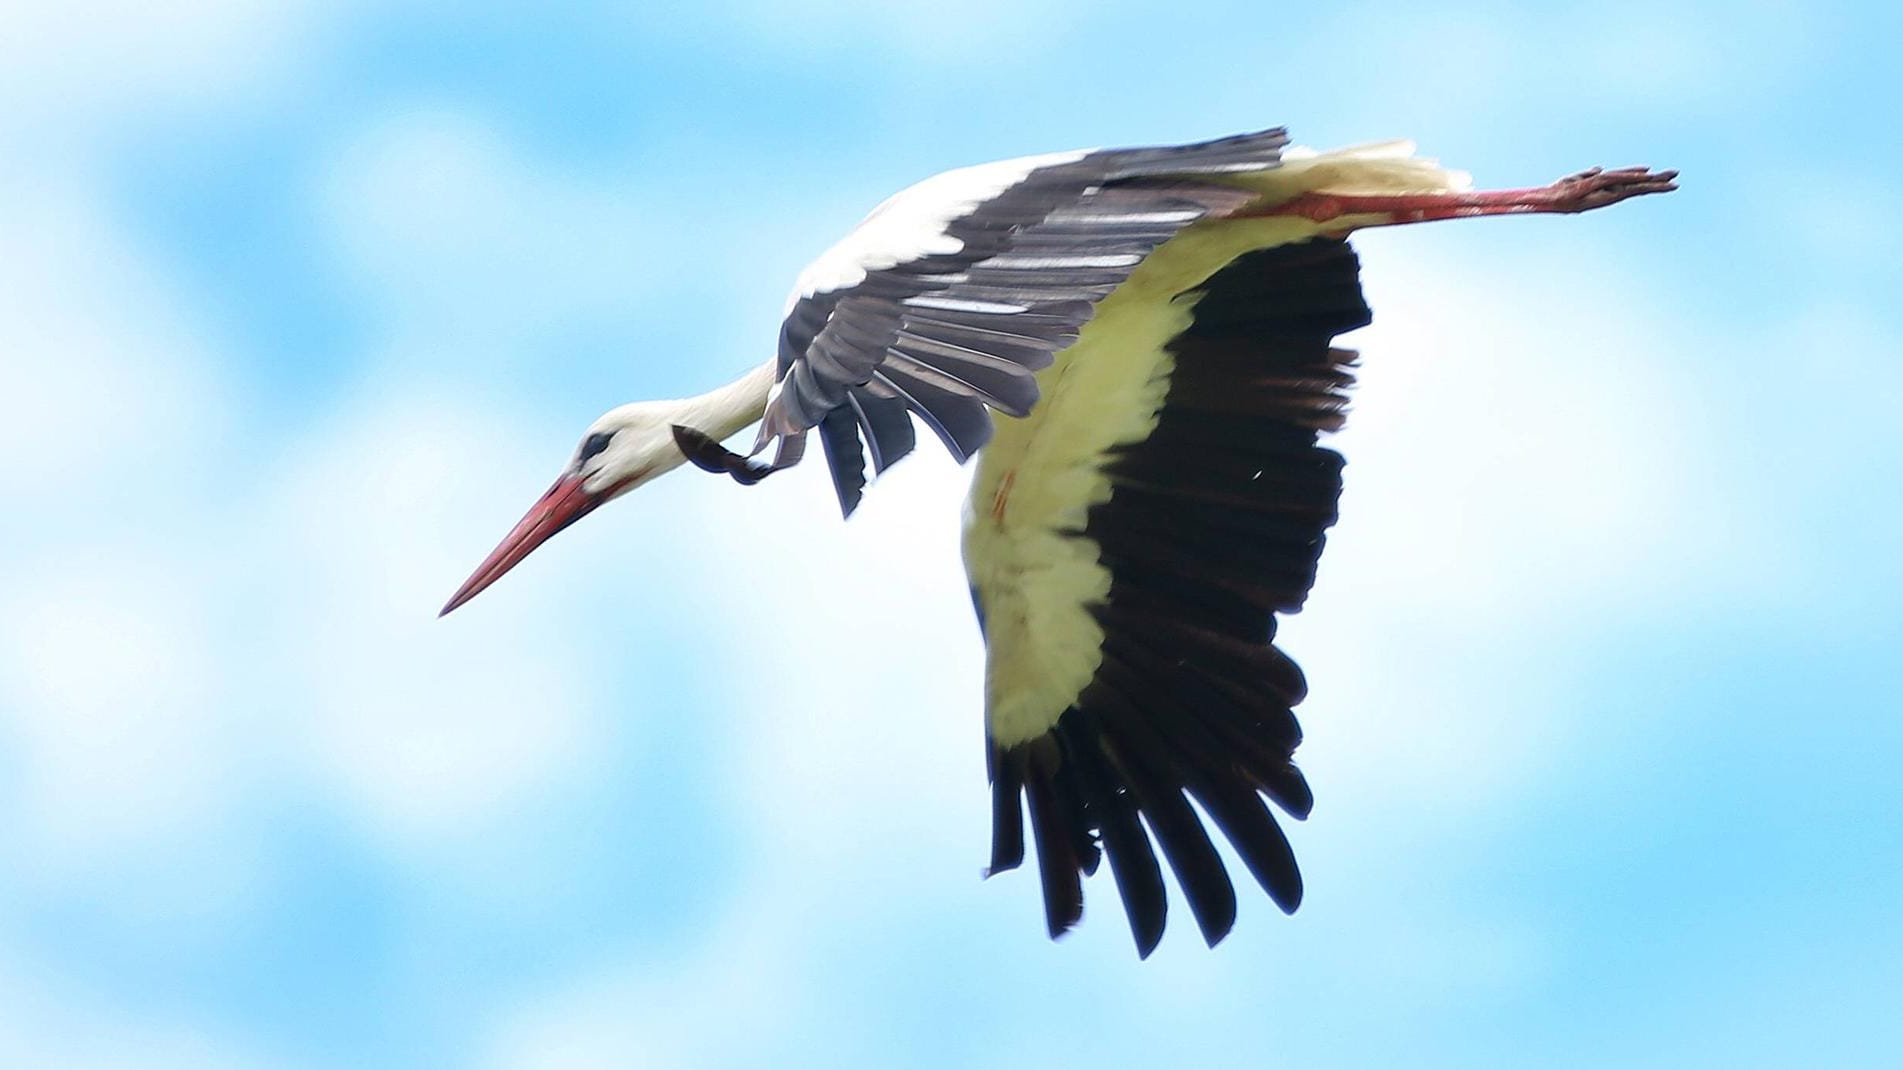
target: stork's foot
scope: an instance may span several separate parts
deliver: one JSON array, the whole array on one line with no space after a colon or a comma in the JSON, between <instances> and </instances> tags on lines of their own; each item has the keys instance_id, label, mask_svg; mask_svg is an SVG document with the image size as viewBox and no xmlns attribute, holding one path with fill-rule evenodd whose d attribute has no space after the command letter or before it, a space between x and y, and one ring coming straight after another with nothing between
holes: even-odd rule
<instances>
[{"instance_id":1,"label":"stork's foot","mask_svg":"<svg viewBox=\"0 0 1903 1070\"><path fill-rule=\"evenodd\" d=\"M1609 205L1638 196L1675 190L1678 171L1672 170L1655 172L1646 167L1630 167L1609 171L1595 167L1557 181L1543 191L1549 195L1553 212L1581 212Z\"/></svg>"}]
</instances>

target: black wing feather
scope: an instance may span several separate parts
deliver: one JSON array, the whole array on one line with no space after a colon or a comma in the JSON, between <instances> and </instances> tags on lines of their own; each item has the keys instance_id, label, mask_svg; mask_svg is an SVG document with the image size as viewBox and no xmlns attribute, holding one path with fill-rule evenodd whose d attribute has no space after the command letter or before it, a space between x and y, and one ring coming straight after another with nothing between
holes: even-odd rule
<instances>
[{"instance_id":1,"label":"black wing feather","mask_svg":"<svg viewBox=\"0 0 1903 1070\"><path fill-rule=\"evenodd\" d=\"M1059 745L1078 770L1086 832L1102 836L1140 955L1154 948L1165 918L1151 838L1168 861L1205 938L1213 944L1231 929L1236 909L1234 890L1191 798L1232 844L1255 879L1282 910L1294 910L1304 890L1294 854L1265 799L1299 820L1309 814L1314 798L1292 757L1302 733L1292 710L1307 693L1301 670L1274 645L1275 614L1297 611L1307 596L1341 490L1342 458L1317 444L1319 434L1341 424L1354 353L1330 346L1334 335L1369 322L1352 251L1343 240L1319 239L1240 256L1191 293L1192 323L1168 345L1176 360L1157 425L1146 439L1121 447L1103 462L1113 490L1072 536L1093 541L1111 579L1108 597L1093 608L1105 636L1097 675L1048 733L1011 748L993 745L992 770L1008 768L1021 751ZM994 806L1016 808L1020 784L993 775ZM1066 896L1051 917L1070 916L1069 885L1052 875L1046 883Z\"/></svg>"},{"instance_id":2,"label":"black wing feather","mask_svg":"<svg viewBox=\"0 0 1903 1070\"><path fill-rule=\"evenodd\" d=\"M1071 162L1042 165L944 227L961 245L959 253L926 255L871 272L848 289L806 294L796 299L780 335L780 390L763 422L762 439L797 435L850 403L850 390L867 386L876 397L897 399L932 428L961 462L990 439L990 408L1013 415L1027 414L1038 398L1034 372L1050 364L1052 353L1073 341L1099 301L1123 282L1141 260L1191 221L1240 208L1250 193L1197 178L1277 167L1287 135L1273 130L1190 145L1092 152ZM863 463L864 453L836 446L828 448L829 464ZM906 452L873 449L887 466ZM854 411L854 433L865 434L869 421ZM864 480L834 472L836 487ZM847 513L859 498L841 495Z\"/></svg>"}]
</instances>

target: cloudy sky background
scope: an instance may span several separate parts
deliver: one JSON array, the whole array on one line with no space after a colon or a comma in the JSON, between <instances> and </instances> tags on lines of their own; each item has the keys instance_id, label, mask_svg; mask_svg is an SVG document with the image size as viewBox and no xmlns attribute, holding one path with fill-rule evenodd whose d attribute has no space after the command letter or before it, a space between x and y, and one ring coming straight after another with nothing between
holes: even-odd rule
<instances>
[{"instance_id":1,"label":"cloudy sky background","mask_svg":"<svg viewBox=\"0 0 1903 1070\"><path fill-rule=\"evenodd\" d=\"M1348 4L1268 15L1258 3L885 3L518 6L204 1L159 6L100 0L0 10L0 491L13 506L0 534L0 1065L59 1067L1121 1065L1879 1066L1903 1038L1903 777L1903 337L1896 13L1870 4ZM1293 920L1247 894L1236 934L1211 953L1180 920L1151 962L1137 963L1107 877L1091 882L1085 926L1057 946L1043 940L1034 878L977 879L986 849L977 640L956 559L961 470L922 450L842 526L817 465L750 490L684 473L588 520L451 619L433 611L551 478L589 419L618 401L700 391L769 356L784 291L800 266L893 189L944 167L1066 146L1178 141L1283 123L1318 146L1405 135L1489 185L1531 185L1591 164L1683 167L1683 192L1582 219L1488 220L1361 237L1370 303L1343 515L1309 609L1283 632L1314 684L1302 757L1320 803L1294 835L1310 897Z\"/></svg>"}]
</instances>

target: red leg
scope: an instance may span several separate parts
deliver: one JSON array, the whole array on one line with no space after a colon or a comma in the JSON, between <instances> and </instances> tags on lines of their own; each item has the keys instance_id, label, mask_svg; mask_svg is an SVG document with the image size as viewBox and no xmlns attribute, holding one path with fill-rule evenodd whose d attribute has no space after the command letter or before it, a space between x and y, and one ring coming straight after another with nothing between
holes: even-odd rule
<instances>
[{"instance_id":1,"label":"red leg","mask_svg":"<svg viewBox=\"0 0 1903 1070\"><path fill-rule=\"evenodd\" d=\"M1373 195L1308 192L1269 208L1240 211L1235 217L1298 216L1322 223L1344 215L1388 215L1388 219L1356 225L1360 227L1404 224L1444 219L1531 213L1575 213L1602 207L1636 196L1675 190L1676 171L1652 172L1649 168L1638 167L1610 171L1594 168L1543 187L1519 190Z\"/></svg>"}]
</instances>

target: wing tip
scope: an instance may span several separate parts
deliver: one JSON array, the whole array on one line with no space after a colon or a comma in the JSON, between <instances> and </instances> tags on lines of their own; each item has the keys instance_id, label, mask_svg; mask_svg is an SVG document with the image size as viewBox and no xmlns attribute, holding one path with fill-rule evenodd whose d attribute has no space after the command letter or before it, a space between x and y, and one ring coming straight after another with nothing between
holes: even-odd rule
<instances>
[{"instance_id":1,"label":"wing tip","mask_svg":"<svg viewBox=\"0 0 1903 1070\"><path fill-rule=\"evenodd\" d=\"M1186 741L1180 733L1199 731L1181 710L1158 710L1131 700L1100 678L1047 734L1011 748L990 747L994 810L992 859L986 877L1015 868L1024 861L1023 815L1027 809L1036 850L1047 933L1054 941L1078 926L1084 914L1083 881L1101 858L1109 861L1139 960L1147 959L1160 945L1167 927L1168 899L1159 861L1167 861L1204 943L1213 949L1231 934L1238 918L1239 894L1215 845L1215 831L1228 840L1269 898L1285 915L1296 912L1304 890L1293 851L1260 794L1259 777L1247 766L1214 759L1205 742Z\"/></svg>"}]
</instances>

